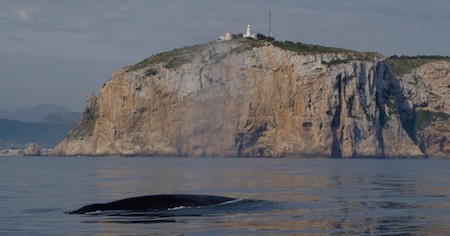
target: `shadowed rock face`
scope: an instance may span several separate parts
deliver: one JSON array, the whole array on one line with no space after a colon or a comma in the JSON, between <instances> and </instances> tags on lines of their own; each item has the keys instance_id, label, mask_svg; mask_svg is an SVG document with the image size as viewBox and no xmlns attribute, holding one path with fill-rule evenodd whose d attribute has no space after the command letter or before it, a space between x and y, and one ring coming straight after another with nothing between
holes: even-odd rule
<instances>
[{"instance_id":1,"label":"shadowed rock face","mask_svg":"<svg viewBox=\"0 0 450 236\"><path fill-rule=\"evenodd\" d=\"M450 157L450 72L450 60L447 59L424 64L409 72L398 77L399 81L398 85L405 102L400 109L400 114L414 114L413 119L408 119L409 127L406 127L414 136L416 143L420 148L422 152L431 157Z\"/></svg>"},{"instance_id":2,"label":"shadowed rock face","mask_svg":"<svg viewBox=\"0 0 450 236\"><path fill-rule=\"evenodd\" d=\"M347 52L327 53L300 53L278 47L273 44L251 40L232 40L227 42L213 43L180 49L153 56L136 65L120 69L113 73L112 77L103 87L98 98L91 96L80 121L66 138L55 148L54 155L129 155L274 157L305 155L336 157L423 157L427 148L421 150L416 134L408 128L408 119L414 120L414 108L403 94L403 88L398 78L392 75L383 59L375 57L361 59Z\"/></svg>"},{"instance_id":3,"label":"shadowed rock face","mask_svg":"<svg viewBox=\"0 0 450 236\"><path fill-rule=\"evenodd\" d=\"M173 194L175 195L154 195L137 197L124 199L104 204L93 204L85 206L77 210L67 213L70 214L83 214L91 212L102 211L120 210L143 211L157 211L166 210L177 207L183 207L206 206L215 205L226 202L231 201L236 199L226 197L206 195Z\"/></svg>"}]
</instances>

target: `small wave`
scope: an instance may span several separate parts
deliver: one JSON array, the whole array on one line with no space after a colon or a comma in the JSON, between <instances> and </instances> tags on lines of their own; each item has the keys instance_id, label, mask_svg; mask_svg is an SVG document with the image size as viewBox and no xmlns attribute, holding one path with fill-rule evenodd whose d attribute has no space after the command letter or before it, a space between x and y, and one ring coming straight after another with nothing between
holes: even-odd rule
<instances>
[{"instance_id":1,"label":"small wave","mask_svg":"<svg viewBox=\"0 0 450 236\"><path fill-rule=\"evenodd\" d=\"M233 200L232 200L224 202L217 204L218 205L223 205L237 203L243 200L244 199L235 199Z\"/></svg>"},{"instance_id":2,"label":"small wave","mask_svg":"<svg viewBox=\"0 0 450 236\"><path fill-rule=\"evenodd\" d=\"M189 206L180 206L176 207L166 209L169 211L178 210L190 208L192 207Z\"/></svg>"},{"instance_id":3,"label":"small wave","mask_svg":"<svg viewBox=\"0 0 450 236\"><path fill-rule=\"evenodd\" d=\"M34 208L32 209L27 209L23 211L24 213L33 214L39 214L53 212L61 210L57 208Z\"/></svg>"}]
</instances>

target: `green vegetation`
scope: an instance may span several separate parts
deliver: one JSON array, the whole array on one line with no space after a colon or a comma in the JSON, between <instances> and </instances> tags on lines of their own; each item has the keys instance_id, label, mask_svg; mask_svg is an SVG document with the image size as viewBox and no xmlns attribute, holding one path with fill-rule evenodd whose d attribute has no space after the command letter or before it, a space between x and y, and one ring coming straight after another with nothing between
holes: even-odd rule
<instances>
[{"instance_id":1,"label":"green vegetation","mask_svg":"<svg viewBox=\"0 0 450 236\"><path fill-rule=\"evenodd\" d=\"M399 57L395 55L390 57L386 59L386 61L389 67L393 74L397 76L401 76L412 71L412 70L421 66L425 64L430 63L436 61L443 60L450 61L450 57L446 56L401 56Z\"/></svg>"},{"instance_id":2,"label":"green vegetation","mask_svg":"<svg viewBox=\"0 0 450 236\"><path fill-rule=\"evenodd\" d=\"M69 132L69 138L76 139L80 138L83 139L83 137L88 137L93 135L94 127L95 129L95 124L97 119L97 115L90 117L86 117L80 124L75 127L74 128L70 134Z\"/></svg>"},{"instance_id":3,"label":"green vegetation","mask_svg":"<svg viewBox=\"0 0 450 236\"><path fill-rule=\"evenodd\" d=\"M236 53L240 53L249 50L253 50L251 49L261 47L267 44L263 41L257 39L249 38L240 38L236 40L239 42L241 42L240 46L231 49L230 54Z\"/></svg>"},{"instance_id":4,"label":"green vegetation","mask_svg":"<svg viewBox=\"0 0 450 236\"><path fill-rule=\"evenodd\" d=\"M416 131L421 130L431 123L437 121L450 122L450 115L446 113L442 112L434 112L426 110L417 110L415 114L415 122L414 127Z\"/></svg>"},{"instance_id":5,"label":"green vegetation","mask_svg":"<svg viewBox=\"0 0 450 236\"><path fill-rule=\"evenodd\" d=\"M258 40L266 41L268 42L272 42L276 40L272 37L263 35L264 34L257 34L256 36Z\"/></svg>"},{"instance_id":6,"label":"green vegetation","mask_svg":"<svg viewBox=\"0 0 450 236\"><path fill-rule=\"evenodd\" d=\"M158 74L158 72L155 68L151 68L149 69L144 72L145 76L152 76Z\"/></svg>"},{"instance_id":7,"label":"green vegetation","mask_svg":"<svg viewBox=\"0 0 450 236\"><path fill-rule=\"evenodd\" d=\"M169 69L176 68L184 64L191 62L199 51L203 50L203 49L209 45L207 44L200 45L190 46L178 49L174 49L170 51L157 54L145 59L137 64L128 67L128 71L133 71L145 68L151 65L162 63L165 68ZM265 42L266 41L249 38L242 38L241 34L240 38L232 39L242 43L242 45L231 50L230 53L240 53L244 51L253 49L255 47L260 47L266 45ZM158 72L155 68L145 71L146 75L156 75ZM215 60L220 60L221 58L219 57ZM227 55L223 55L223 57Z\"/></svg>"},{"instance_id":8,"label":"green vegetation","mask_svg":"<svg viewBox=\"0 0 450 236\"><path fill-rule=\"evenodd\" d=\"M98 105L95 101L95 104L85 108L85 109L79 123L75 126L73 128L69 134L68 133L68 138L71 139L77 139L92 136L98 116Z\"/></svg>"},{"instance_id":9,"label":"green vegetation","mask_svg":"<svg viewBox=\"0 0 450 236\"><path fill-rule=\"evenodd\" d=\"M340 48L322 46L318 45L304 44L299 42L295 43L291 41L276 41L273 37L269 37L258 33L257 39L249 38L242 38L242 35L237 35L232 39L241 43L242 45L231 50L230 53L240 53L254 48L272 44L277 47L287 50L295 52L302 55L306 55L328 53L336 53L346 54L348 57L344 59L340 59L329 62L327 65L333 65L347 63L353 60L372 61L384 57L380 54L375 52L359 52L352 50ZM207 43L202 45L196 45L173 50L154 55L134 65L128 67L128 71L134 71L148 67L149 65L162 63L164 67L169 69L178 67L184 64L192 61L197 53L209 45ZM147 74L152 75L157 74L156 69L146 72Z\"/></svg>"},{"instance_id":10,"label":"green vegetation","mask_svg":"<svg viewBox=\"0 0 450 236\"><path fill-rule=\"evenodd\" d=\"M291 41L274 41L273 44L278 47L283 48L283 49L293 51L304 54L326 53L356 53L356 51L351 50L347 49L328 47L317 45L305 44L298 42L295 43Z\"/></svg>"},{"instance_id":11,"label":"green vegetation","mask_svg":"<svg viewBox=\"0 0 450 236\"><path fill-rule=\"evenodd\" d=\"M169 69L179 67L179 66L192 61L198 51L202 50L206 45L194 45L196 46L191 46L173 50L154 55L150 57L143 60L135 65L129 67L128 70L131 71L138 70L146 67L152 64L164 63L164 67Z\"/></svg>"},{"instance_id":12,"label":"green vegetation","mask_svg":"<svg viewBox=\"0 0 450 236\"><path fill-rule=\"evenodd\" d=\"M332 66L335 65L344 64L348 63L354 59L355 58L348 58L346 59L338 59L328 62L330 63L323 62L321 63L326 65L328 66Z\"/></svg>"},{"instance_id":13,"label":"green vegetation","mask_svg":"<svg viewBox=\"0 0 450 236\"><path fill-rule=\"evenodd\" d=\"M279 41L273 41L273 45L283 49L293 51L305 55L311 54L332 53L339 53L346 54L350 57L344 60L336 60L327 64L334 65L338 64L347 63L352 60L372 61L379 58L384 57L380 54L375 52L359 52L352 50L340 48L331 47L327 47L318 45L304 44L299 42L295 43L291 41L285 41L283 42Z\"/></svg>"}]
</instances>

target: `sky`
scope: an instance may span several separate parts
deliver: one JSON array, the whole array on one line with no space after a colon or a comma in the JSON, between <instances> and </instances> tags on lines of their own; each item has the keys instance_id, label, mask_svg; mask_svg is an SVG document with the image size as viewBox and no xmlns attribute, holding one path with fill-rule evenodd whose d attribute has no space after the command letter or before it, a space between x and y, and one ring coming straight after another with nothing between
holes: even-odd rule
<instances>
[{"instance_id":1,"label":"sky","mask_svg":"<svg viewBox=\"0 0 450 236\"><path fill-rule=\"evenodd\" d=\"M7 109L11 111L40 104L54 104L79 112L83 110L85 102L91 92L98 94L102 85L107 82L114 70L136 63L154 54L181 47L214 41L226 32L245 32L247 24L251 24L253 32L268 35L269 9L272 16L272 29L275 39L345 48L361 51L377 51L386 56L397 55L439 55L450 56L450 0L444 0L239 0L178 0L144 0L140 1L110 0L0 0L0 110Z\"/></svg>"}]
</instances>

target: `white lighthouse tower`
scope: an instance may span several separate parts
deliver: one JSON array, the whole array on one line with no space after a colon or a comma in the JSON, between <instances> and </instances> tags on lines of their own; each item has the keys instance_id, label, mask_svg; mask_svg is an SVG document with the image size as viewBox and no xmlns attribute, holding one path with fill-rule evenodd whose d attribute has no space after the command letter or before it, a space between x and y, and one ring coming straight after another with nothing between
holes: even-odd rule
<instances>
[{"instance_id":1,"label":"white lighthouse tower","mask_svg":"<svg viewBox=\"0 0 450 236\"><path fill-rule=\"evenodd\" d=\"M245 37L251 37L251 26L249 25L248 24L246 33Z\"/></svg>"},{"instance_id":2,"label":"white lighthouse tower","mask_svg":"<svg viewBox=\"0 0 450 236\"><path fill-rule=\"evenodd\" d=\"M244 38L256 38L256 34L252 34L251 31L251 26L249 25L248 24L246 34L243 35Z\"/></svg>"}]
</instances>

